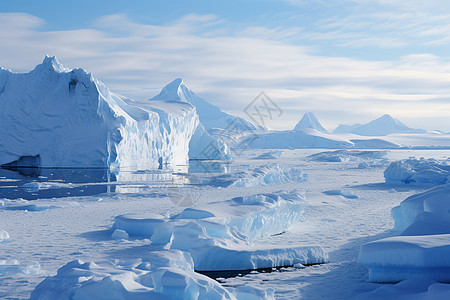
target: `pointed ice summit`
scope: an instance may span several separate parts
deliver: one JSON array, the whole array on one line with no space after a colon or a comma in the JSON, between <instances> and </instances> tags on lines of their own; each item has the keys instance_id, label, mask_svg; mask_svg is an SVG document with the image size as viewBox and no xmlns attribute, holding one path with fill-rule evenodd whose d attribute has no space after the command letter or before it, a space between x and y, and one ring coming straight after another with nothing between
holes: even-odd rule
<instances>
[{"instance_id":1,"label":"pointed ice summit","mask_svg":"<svg viewBox=\"0 0 450 300\"><path fill-rule=\"evenodd\" d=\"M188 88L181 78L177 78L163 88L160 93L152 98L151 100L180 101L189 103L195 107L199 116L200 121L207 131L213 128L226 129L237 129L245 131L264 129L263 127L257 126L245 119L226 113L216 106L211 104L202 98L198 96Z\"/></svg>"},{"instance_id":2,"label":"pointed ice summit","mask_svg":"<svg viewBox=\"0 0 450 300\"><path fill-rule=\"evenodd\" d=\"M297 123L294 129L295 130L310 129L314 129L321 132L327 132L327 130L321 125L319 121L316 117L313 112L308 112L303 115L303 116L301 120Z\"/></svg>"},{"instance_id":3,"label":"pointed ice summit","mask_svg":"<svg viewBox=\"0 0 450 300\"><path fill-rule=\"evenodd\" d=\"M392 117L388 114L386 114L366 124L344 125L339 125L334 131L334 133L351 133L364 136L383 136L391 134L400 133L426 133L426 131L422 129L416 129L408 127L404 124L398 120Z\"/></svg>"}]
</instances>

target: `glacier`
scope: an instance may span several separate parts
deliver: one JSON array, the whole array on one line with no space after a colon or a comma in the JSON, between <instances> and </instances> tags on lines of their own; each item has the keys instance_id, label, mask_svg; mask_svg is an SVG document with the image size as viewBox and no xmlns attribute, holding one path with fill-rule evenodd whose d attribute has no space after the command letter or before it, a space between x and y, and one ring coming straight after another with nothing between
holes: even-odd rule
<instances>
[{"instance_id":1,"label":"glacier","mask_svg":"<svg viewBox=\"0 0 450 300\"><path fill-rule=\"evenodd\" d=\"M138 102L113 93L104 84L82 69L68 69L61 65L55 57L47 57L29 73L17 73L4 69L0 69L0 165L38 167L105 167L113 169L120 168L161 168L166 165L175 165L186 164L190 158L199 159L229 159L228 148L204 131L199 125L199 119L195 108L187 102L177 101L154 101ZM211 157L199 150L212 143L217 150ZM195 138L195 147L189 142Z\"/></svg>"}]
</instances>

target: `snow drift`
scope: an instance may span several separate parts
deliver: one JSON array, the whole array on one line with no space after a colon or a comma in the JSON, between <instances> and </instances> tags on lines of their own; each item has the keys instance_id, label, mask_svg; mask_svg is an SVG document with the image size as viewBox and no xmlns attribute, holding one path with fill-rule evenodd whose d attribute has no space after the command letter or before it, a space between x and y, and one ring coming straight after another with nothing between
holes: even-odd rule
<instances>
[{"instance_id":1,"label":"snow drift","mask_svg":"<svg viewBox=\"0 0 450 300\"><path fill-rule=\"evenodd\" d=\"M180 101L153 101L143 104L122 97L113 93L102 83L81 69L71 70L63 67L56 58L47 56L42 63L29 73L19 74L0 68L0 165L7 164L12 166L79 167L140 167L157 168L167 164L184 164L188 162L189 142L193 135L199 135L197 147L211 140L197 129L199 121L194 106Z\"/></svg>"}]
</instances>

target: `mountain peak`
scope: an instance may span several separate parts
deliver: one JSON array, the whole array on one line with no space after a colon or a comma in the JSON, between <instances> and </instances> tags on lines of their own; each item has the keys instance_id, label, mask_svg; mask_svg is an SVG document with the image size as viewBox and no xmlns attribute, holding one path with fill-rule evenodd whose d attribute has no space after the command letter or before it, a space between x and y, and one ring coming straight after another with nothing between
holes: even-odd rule
<instances>
[{"instance_id":1,"label":"mountain peak","mask_svg":"<svg viewBox=\"0 0 450 300\"><path fill-rule=\"evenodd\" d=\"M303 116L301 120L297 123L294 129L295 130L310 129L314 129L323 132L327 132L327 130L321 125L319 121L314 114L315 113L310 112L306 112Z\"/></svg>"},{"instance_id":2,"label":"mountain peak","mask_svg":"<svg viewBox=\"0 0 450 300\"><path fill-rule=\"evenodd\" d=\"M52 56L46 55L42 63L36 66L34 70L51 70L60 73L64 73L72 71L70 69L65 67L59 62L55 56Z\"/></svg>"}]
</instances>

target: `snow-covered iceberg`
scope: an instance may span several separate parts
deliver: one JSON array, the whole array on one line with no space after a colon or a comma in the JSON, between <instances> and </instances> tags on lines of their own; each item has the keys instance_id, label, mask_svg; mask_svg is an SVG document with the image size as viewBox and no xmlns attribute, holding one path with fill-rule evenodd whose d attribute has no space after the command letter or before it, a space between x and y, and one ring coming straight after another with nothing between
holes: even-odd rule
<instances>
[{"instance_id":1,"label":"snow-covered iceberg","mask_svg":"<svg viewBox=\"0 0 450 300\"><path fill-rule=\"evenodd\" d=\"M408 159L392 162L384 172L385 181L389 183L425 184L444 184L449 182L450 174L450 167L449 160L440 161L435 159L419 159L412 158Z\"/></svg>"},{"instance_id":2,"label":"snow-covered iceberg","mask_svg":"<svg viewBox=\"0 0 450 300\"><path fill-rule=\"evenodd\" d=\"M285 248L268 248L255 242L257 238L283 232L299 221L303 208L304 197L296 192L274 194L248 196L202 206L188 208L180 213L169 218L146 214L129 214L116 216L113 230L122 230L131 236L143 236L149 238L153 245L160 245L170 249L176 249L188 252L193 258L195 270L204 271L246 270L284 266L291 266L299 263L304 265L326 262L328 258L327 253L319 246L304 246Z\"/></svg>"},{"instance_id":3,"label":"snow-covered iceberg","mask_svg":"<svg viewBox=\"0 0 450 300\"><path fill-rule=\"evenodd\" d=\"M209 143L216 141L198 128L199 120L194 107L187 102L177 101L150 101L139 103L113 93L102 83L82 69L71 70L64 67L53 57L48 57L30 73L20 74L4 69L0 69L0 165L18 166L73 167L138 167L158 168L166 164L175 165L188 163L191 137L196 136L196 148L207 147ZM196 149L192 149L193 158L198 158Z\"/></svg>"}]
</instances>

